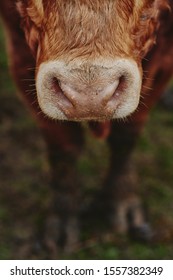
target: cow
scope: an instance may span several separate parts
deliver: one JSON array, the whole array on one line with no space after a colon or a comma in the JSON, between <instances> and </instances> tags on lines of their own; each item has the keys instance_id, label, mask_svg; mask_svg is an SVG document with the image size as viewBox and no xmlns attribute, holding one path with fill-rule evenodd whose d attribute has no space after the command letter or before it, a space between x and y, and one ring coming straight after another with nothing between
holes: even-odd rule
<instances>
[{"instance_id":1,"label":"cow","mask_svg":"<svg viewBox=\"0 0 173 280\"><path fill-rule=\"evenodd\" d=\"M0 0L0 13L3 21L7 39L7 47L11 72L22 97L23 101L30 110L40 129L46 142L52 173L51 185L55 194L55 209L59 223L59 231L55 235L56 243L63 248L72 248L78 239L78 220L81 202L79 196L80 184L77 179L77 162L85 143L82 122L88 123L89 128L96 137L105 139L110 147L110 165L106 180L95 202L95 208L99 203L100 211L110 211L109 219L112 227L112 231L121 233L131 231L137 236L144 239L149 239L152 235L150 228L146 222L138 192L136 180L131 175L131 156L137 140L152 108L159 98L170 79L173 73L173 0L167 0L69 0ZM34 82L35 91L28 94L29 85Z\"/></svg>"}]
</instances>

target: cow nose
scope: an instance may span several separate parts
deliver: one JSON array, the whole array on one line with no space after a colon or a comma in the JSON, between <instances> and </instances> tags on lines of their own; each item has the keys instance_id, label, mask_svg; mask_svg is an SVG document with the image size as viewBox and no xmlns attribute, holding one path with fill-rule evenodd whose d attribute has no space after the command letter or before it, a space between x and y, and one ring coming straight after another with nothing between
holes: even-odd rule
<instances>
[{"instance_id":1,"label":"cow nose","mask_svg":"<svg viewBox=\"0 0 173 280\"><path fill-rule=\"evenodd\" d=\"M124 81L123 75L122 77L115 79L115 81L105 86L99 87L97 86L96 88L88 86L77 89L72 85L67 84L62 82L55 77L54 76L51 82L52 83L51 88L53 93L59 101L58 102L60 108L69 119L82 119L80 118L90 119L101 118L103 114L111 117L112 110L110 110L111 104L117 106L119 101L119 97L120 97Z\"/></svg>"},{"instance_id":2,"label":"cow nose","mask_svg":"<svg viewBox=\"0 0 173 280\"><path fill-rule=\"evenodd\" d=\"M53 61L42 63L39 68L36 79L37 96L40 107L45 114L52 118L57 119L77 121L86 120L105 120L125 117L133 112L138 107L141 85L141 74L136 63L133 61L126 59L119 59L103 62L103 61L81 63L81 61L77 62L78 61L67 63L60 61Z\"/></svg>"}]
</instances>

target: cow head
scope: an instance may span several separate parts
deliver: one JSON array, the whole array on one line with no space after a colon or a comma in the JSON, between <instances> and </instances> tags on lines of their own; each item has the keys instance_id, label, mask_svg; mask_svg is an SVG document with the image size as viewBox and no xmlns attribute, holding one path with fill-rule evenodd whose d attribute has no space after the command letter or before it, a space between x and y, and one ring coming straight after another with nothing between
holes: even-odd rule
<instances>
[{"instance_id":1,"label":"cow head","mask_svg":"<svg viewBox=\"0 0 173 280\"><path fill-rule=\"evenodd\" d=\"M159 12L166 5L166 0L67 0L21 0L17 2L17 7L22 19L22 25L24 29L27 41L36 58L36 83L38 102L43 112L51 118L65 120L102 120L120 118L125 117L133 112L137 108L140 97L142 78L141 60L151 47L155 41L155 35L158 24Z\"/></svg>"}]
</instances>

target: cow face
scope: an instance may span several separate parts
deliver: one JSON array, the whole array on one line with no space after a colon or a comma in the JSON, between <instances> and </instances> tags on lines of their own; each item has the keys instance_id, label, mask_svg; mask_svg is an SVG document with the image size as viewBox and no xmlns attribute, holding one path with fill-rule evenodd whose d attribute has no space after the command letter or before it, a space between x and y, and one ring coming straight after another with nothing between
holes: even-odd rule
<instances>
[{"instance_id":1,"label":"cow face","mask_svg":"<svg viewBox=\"0 0 173 280\"><path fill-rule=\"evenodd\" d=\"M24 29L27 41L36 58L36 84L38 100L40 107L45 114L54 119L79 121L84 120L96 120L100 121L110 119L123 118L132 113L137 107L139 102L142 79L141 60L154 43L156 30L158 25L159 11L166 5L166 1L158 0L93 0L22 0L17 2L17 7L22 19L22 25Z\"/></svg>"}]
</instances>

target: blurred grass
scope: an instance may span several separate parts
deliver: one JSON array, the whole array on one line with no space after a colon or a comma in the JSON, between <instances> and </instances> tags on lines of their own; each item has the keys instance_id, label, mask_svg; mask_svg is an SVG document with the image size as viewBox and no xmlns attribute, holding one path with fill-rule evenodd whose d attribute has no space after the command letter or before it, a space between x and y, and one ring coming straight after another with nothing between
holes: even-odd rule
<instances>
[{"instance_id":1,"label":"blurred grass","mask_svg":"<svg viewBox=\"0 0 173 280\"><path fill-rule=\"evenodd\" d=\"M4 37L0 31L0 148L0 259L38 258L42 259L48 257L44 250L38 248L38 252L33 251L29 248L37 227L42 222L41 218L49 207L51 192L49 188L49 169L46 155L45 146L37 128L24 107L15 95L15 87L11 80L7 66L7 60L4 48ZM164 234L164 241L153 244L145 244L130 241L126 236L117 238L113 241L108 238L104 240L90 236L90 232L84 232L83 236L88 239L85 247L78 248L78 251L71 255L62 256L62 258L83 259L173 259L173 238L171 235L173 231L173 141L173 112L165 110L159 106L152 111L150 119L140 139L134 155L134 161L138 167L138 171L140 175L140 183L141 193L149 210L149 218L154 227ZM97 188L101 182L106 172L108 160L108 153L106 145L102 142L98 141L87 135L87 142L86 149L80 160L79 169L82 176L83 183L86 190L86 194L91 195L93 188Z\"/></svg>"}]
</instances>

